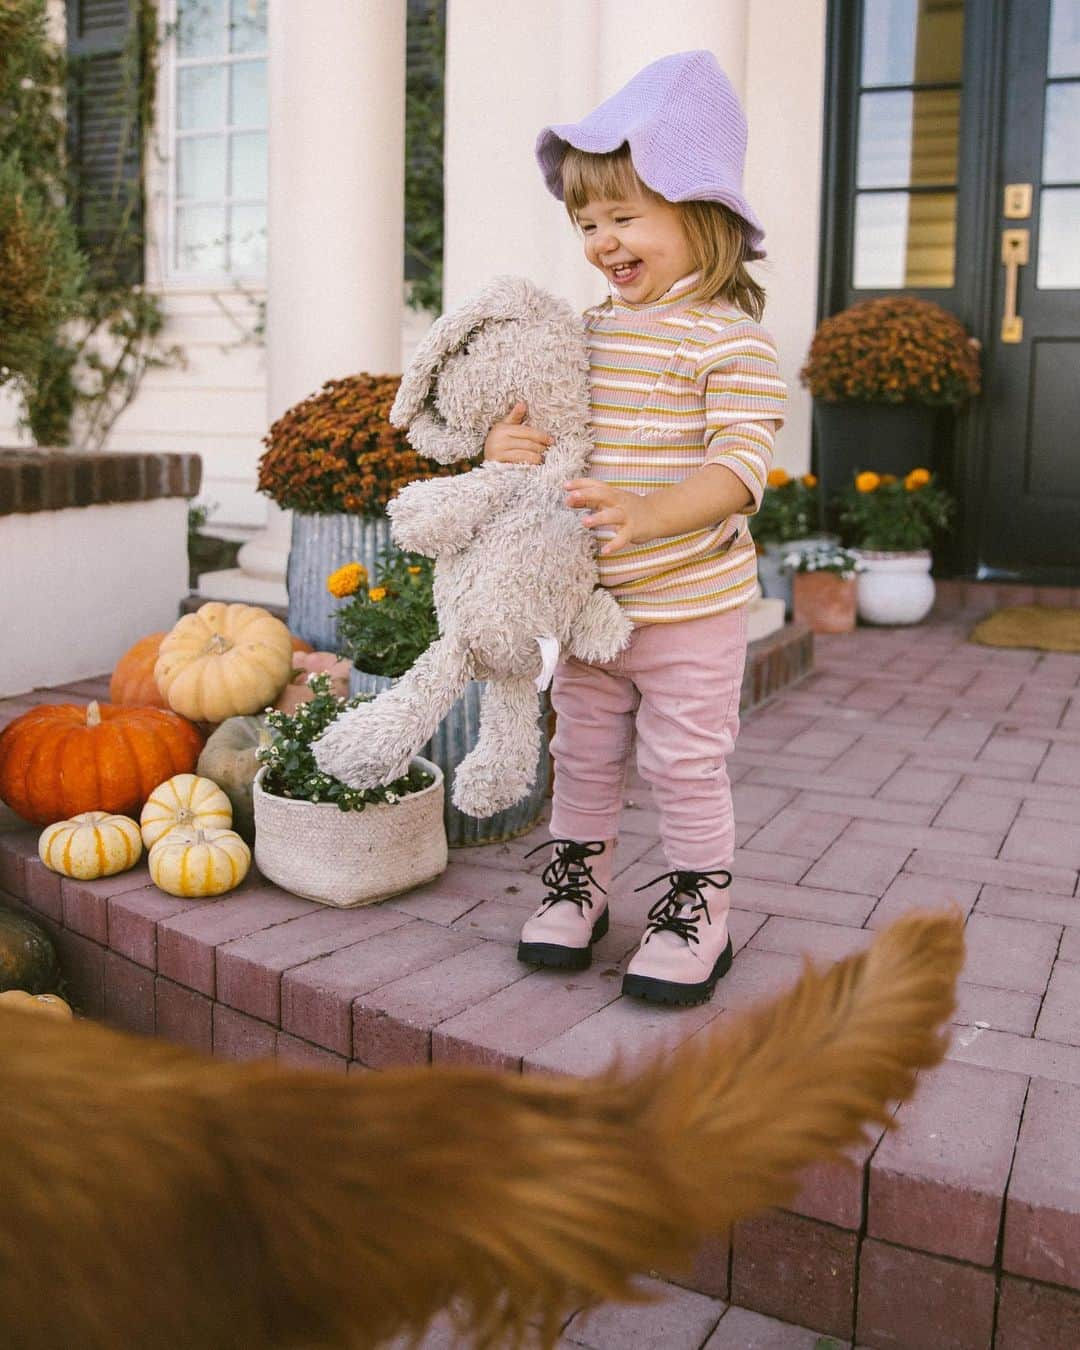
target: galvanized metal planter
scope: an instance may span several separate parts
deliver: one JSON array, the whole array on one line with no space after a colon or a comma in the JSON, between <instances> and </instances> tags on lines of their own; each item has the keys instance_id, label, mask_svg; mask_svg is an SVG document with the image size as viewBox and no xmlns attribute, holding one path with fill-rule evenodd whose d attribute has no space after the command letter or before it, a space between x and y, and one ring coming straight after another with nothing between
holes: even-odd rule
<instances>
[{"instance_id":1,"label":"galvanized metal planter","mask_svg":"<svg viewBox=\"0 0 1080 1350\"><path fill-rule=\"evenodd\" d=\"M287 576L289 630L312 644L316 650L338 651L337 612L346 602L330 595L326 588L326 578L333 571L349 562L361 562L373 576L379 552L391 544L389 519L384 516L371 517L344 513L323 515L294 512Z\"/></svg>"},{"instance_id":2,"label":"galvanized metal planter","mask_svg":"<svg viewBox=\"0 0 1080 1350\"><path fill-rule=\"evenodd\" d=\"M550 763L548 745L548 697L543 694L541 702L541 744L536 781L529 795L514 806L484 819L476 819L457 810L451 800L455 768L476 743L480 721L480 700L485 682L470 681L433 736L417 753L441 767L446 779L444 814L448 843L457 847L502 842L527 832L537 821L543 808L549 781ZM350 693L377 693L397 682L395 678L371 674L353 669L350 678Z\"/></svg>"}]
</instances>

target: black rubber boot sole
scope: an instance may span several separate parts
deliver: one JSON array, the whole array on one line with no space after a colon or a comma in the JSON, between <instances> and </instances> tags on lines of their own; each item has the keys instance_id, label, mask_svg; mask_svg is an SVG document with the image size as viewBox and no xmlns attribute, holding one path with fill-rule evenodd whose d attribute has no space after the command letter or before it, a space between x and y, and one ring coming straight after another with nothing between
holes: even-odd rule
<instances>
[{"instance_id":1,"label":"black rubber boot sole","mask_svg":"<svg viewBox=\"0 0 1080 1350\"><path fill-rule=\"evenodd\" d=\"M662 980L638 974L624 974L621 993L642 1000L676 1006L691 1006L703 1003L709 1000L719 979L729 971L733 960L733 947L729 936L727 945L718 958L711 973L706 980L696 984L686 984Z\"/></svg>"},{"instance_id":2,"label":"black rubber boot sole","mask_svg":"<svg viewBox=\"0 0 1080 1350\"><path fill-rule=\"evenodd\" d=\"M584 947L569 947L556 944L518 942L517 959L523 963L549 968L572 970L583 970L590 966L592 957L591 946L607 933L609 925L609 911L606 907L594 924L588 945Z\"/></svg>"}]
</instances>

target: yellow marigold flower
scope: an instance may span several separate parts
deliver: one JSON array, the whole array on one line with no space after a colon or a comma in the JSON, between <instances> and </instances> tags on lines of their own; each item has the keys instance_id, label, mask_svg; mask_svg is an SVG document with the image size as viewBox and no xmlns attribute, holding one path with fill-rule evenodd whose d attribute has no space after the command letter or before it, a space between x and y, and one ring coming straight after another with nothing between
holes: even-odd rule
<instances>
[{"instance_id":1,"label":"yellow marigold flower","mask_svg":"<svg viewBox=\"0 0 1080 1350\"><path fill-rule=\"evenodd\" d=\"M881 479L877 473L866 471L857 475L855 479L855 488L861 493L866 493L875 491L881 485Z\"/></svg>"},{"instance_id":2,"label":"yellow marigold flower","mask_svg":"<svg viewBox=\"0 0 1080 1350\"><path fill-rule=\"evenodd\" d=\"M408 573L415 576L420 574L423 569L419 566L409 566L407 569Z\"/></svg>"},{"instance_id":3,"label":"yellow marigold flower","mask_svg":"<svg viewBox=\"0 0 1080 1350\"><path fill-rule=\"evenodd\" d=\"M790 480L790 475L782 468L774 468L767 475L767 485L774 488L784 487Z\"/></svg>"},{"instance_id":4,"label":"yellow marigold flower","mask_svg":"<svg viewBox=\"0 0 1080 1350\"><path fill-rule=\"evenodd\" d=\"M930 472L924 468L916 468L909 473L904 480L905 486L909 491L915 490L929 483L931 476Z\"/></svg>"},{"instance_id":5,"label":"yellow marigold flower","mask_svg":"<svg viewBox=\"0 0 1080 1350\"><path fill-rule=\"evenodd\" d=\"M373 603L377 603L386 598L387 592L386 587L373 587L368 592L368 598Z\"/></svg>"},{"instance_id":6,"label":"yellow marigold flower","mask_svg":"<svg viewBox=\"0 0 1080 1350\"><path fill-rule=\"evenodd\" d=\"M336 570L327 578L326 585L328 591L337 598L344 598L356 593L366 580L368 575L366 567L360 563L355 562L344 565Z\"/></svg>"},{"instance_id":7,"label":"yellow marigold flower","mask_svg":"<svg viewBox=\"0 0 1080 1350\"><path fill-rule=\"evenodd\" d=\"M812 473L807 473L802 476L801 481L804 486L810 490L818 486L818 477Z\"/></svg>"}]
</instances>

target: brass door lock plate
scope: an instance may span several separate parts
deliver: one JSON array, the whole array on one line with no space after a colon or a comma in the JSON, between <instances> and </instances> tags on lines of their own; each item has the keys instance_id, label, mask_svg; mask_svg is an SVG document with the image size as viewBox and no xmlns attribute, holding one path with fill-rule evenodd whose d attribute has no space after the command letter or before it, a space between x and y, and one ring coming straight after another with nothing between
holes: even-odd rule
<instances>
[{"instance_id":1,"label":"brass door lock plate","mask_svg":"<svg viewBox=\"0 0 1080 1350\"><path fill-rule=\"evenodd\" d=\"M1005 218L1012 219L1025 219L1030 217L1032 208L1033 192L1032 184L1028 183L1006 184L1004 191L1004 204L1003 213Z\"/></svg>"}]
</instances>

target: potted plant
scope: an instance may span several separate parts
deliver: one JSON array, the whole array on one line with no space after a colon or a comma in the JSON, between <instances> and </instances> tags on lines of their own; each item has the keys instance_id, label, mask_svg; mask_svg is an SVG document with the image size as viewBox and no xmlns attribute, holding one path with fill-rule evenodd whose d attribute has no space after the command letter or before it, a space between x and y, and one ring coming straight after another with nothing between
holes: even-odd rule
<instances>
[{"instance_id":1,"label":"potted plant","mask_svg":"<svg viewBox=\"0 0 1080 1350\"><path fill-rule=\"evenodd\" d=\"M954 408L980 391L979 345L955 316L934 303L902 294L862 302L824 320L817 329L799 379L814 397L814 420L818 446L818 470L826 502L857 473L865 470L900 475L912 463L932 464L936 423L941 408Z\"/></svg>"},{"instance_id":2,"label":"potted plant","mask_svg":"<svg viewBox=\"0 0 1080 1350\"><path fill-rule=\"evenodd\" d=\"M360 374L326 382L320 391L298 404L273 423L263 442L266 448L259 462L258 488L280 506L293 511L292 536L287 579L290 629L321 651L334 646L336 616L326 608L324 584L327 573L356 558L371 569L380 550L390 542L386 505L402 486L415 479L460 472L471 467L470 462L445 467L416 454L402 433L387 420L401 376Z\"/></svg>"},{"instance_id":3,"label":"potted plant","mask_svg":"<svg viewBox=\"0 0 1080 1350\"><path fill-rule=\"evenodd\" d=\"M788 617L792 611L792 576L783 568L782 561L786 553L838 541L838 537L821 533L819 529L821 510L817 477L809 473L796 478L782 468L774 468L769 472L761 506L751 520L751 530L758 552L758 576L763 595L783 599Z\"/></svg>"},{"instance_id":4,"label":"potted plant","mask_svg":"<svg viewBox=\"0 0 1080 1350\"><path fill-rule=\"evenodd\" d=\"M255 862L269 880L298 895L340 908L373 903L430 881L446 869L448 854L442 814L445 779L437 765L416 756L406 776L375 789L357 790L323 773L317 768L311 746L347 702L334 696L328 673L311 676L312 699L298 706L293 714L271 709L265 717L274 739L256 752L261 765L254 782ZM360 695L350 702L359 702L371 695Z\"/></svg>"},{"instance_id":5,"label":"potted plant","mask_svg":"<svg viewBox=\"0 0 1080 1350\"><path fill-rule=\"evenodd\" d=\"M856 616L856 576L862 567L861 560L851 551L829 545L819 548L788 552L782 563L793 576L793 610L796 621L806 623L813 633L822 634L850 632L854 627Z\"/></svg>"},{"instance_id":6,"label":"potted plant","mask_svg":"<svg viewBox=\"0 0 1080 1350\"><path fill-rule=\"evenodd\" d=\"M927 468L915 468L901 478L864 471L838 496L837 504L844 541L856 549L863 566L858 581L858 614L866 622L876 624L912 624L923 620L933 606L935 588L930 572L932 557L929 550L935 533L947 527L954 505L948 493L940 487Z\"/></svg>"},{"instance_id":7,"label":"potted plant","mask_svg":"<svg viewBox=\"0 0 1080 1350\"><path fill-rule=\"evenodd\" d=\"M391 546L380 554L373 579L364 565L353 562L327 577L327 590L344 602L337 612L338 647L351 662L350 689L353 693L377 694L406 672L439 634L433 596L433 562L424 556L400 551ZM536 780L529 795L511 807L482 820L463 814L450 801L455 769L477 742L483 681L470 681L421 753L441 768L447 780L444 814L448 842L454 846L500 842L526 832L536 823L544 804L550 772L548 718L541 720L541 747Z\"/></svg>"}]
</instances>

